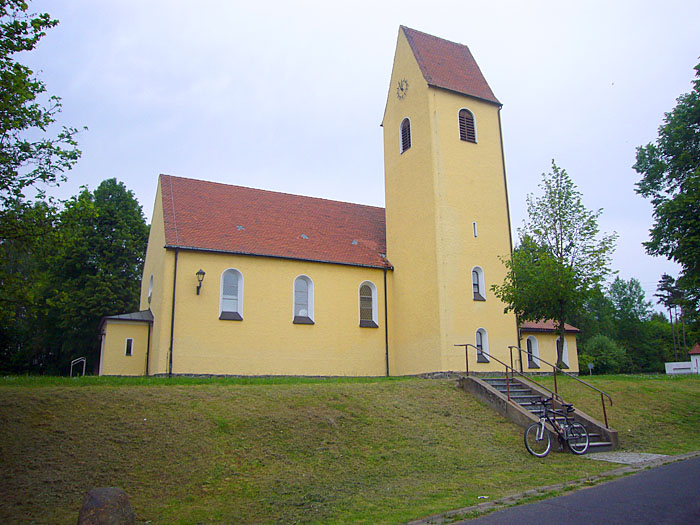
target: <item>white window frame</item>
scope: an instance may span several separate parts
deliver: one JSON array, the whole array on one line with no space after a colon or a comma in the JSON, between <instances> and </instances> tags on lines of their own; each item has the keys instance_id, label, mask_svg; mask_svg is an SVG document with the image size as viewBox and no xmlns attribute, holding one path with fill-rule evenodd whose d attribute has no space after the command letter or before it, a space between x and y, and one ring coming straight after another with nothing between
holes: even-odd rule
<instances>
[{"instance_id":1,"label":"white window frame","mask_svg":"<svg viewBox=\"0 0 700 525\"><path fill-rule=\"evenodd\" d=\"M412 147L412 123L410 117L404 117L401 121L399 128L399 146L400 154L402 154L406 151ZM404 149L403 140L403 124L408 120L408 131L409 143L408 147Z\"/></svg>"},{"instance_id":2,"label":"white window frame","mask_svg":"<svg viewBox=\"0 0 700 525\"><path fill-rule=\"evenodd\" d=\"M472 291L472 296L475 301L486 301L484 270L479 266L472 267L470 274L470 280ZM473 275L475 271L478 276L478 280L479 292L480 298L476 297L474 293L473 286L474 282Z\"/></svg>"},{"instance_id":3,"label":"white window frame","mask_svg":"<svg viewBox=\"0 0 700 525\"><path fill-rule=\"evenodd\" d=\"M378 328L378 313L377 315L378 308L377 289L373 282L369 281L363 281L358 287L358 320L361 327L365 327ZM362 287L366 285L369 286L372 294L372 325L362 320L361 311L361 295L360 295Z\"/></svg>"},{"instance_id":4,"label":"white window frame","mask_svg":"<svg viewBox=\"0 0 700 525\"><path fill-rule=\"evenodd\" d=\"M535 335L531 335L526 338L526 354L528 354L528 368L539 368L540 363L539 360L539 343ZM527 343L530 342L532 350L531 357L527 349ZM529 366L532 364L533 366Z\"/></svg>"},{"instance_id":5,"label":"white window frame","mask_svg":"<svg viewBox=\"0 0 700 525\"><path fill-rule=\"evenodd\" d=\"M293 324L315 324L314 309L314 284L312 279L308 275L302 274L296 277L293 282L292 299L292 306ZM296 285L299 280L304 280L307 284L307 316L296 316Z\"/></svg>"},{"instance_id":6,"label":"white window frame","mask_svg":"<svg viewBox=\"0 0 700 525\"><path fill-rule=\"evenodd\" d=\"M129 357L133 356L134 339L132 338L126 338L125 341L125 356Z\"/></svg>"},{"instance_id":7,"label":"white window frame","mask_svg":"<svg viewBox=\"0 0 700 525\"><path fill-rule=\"evenodd\" d=\"M458 110L458 136L462 142L467 142L476 144L478 142L477 125L475 115L473 111L465 107L463 107ZM462 140L461 136L461 132L459 119L459 115L463 109L467 111L472 115L472 120L474 127L474 142L467 140Z\"/></svg>"},{"instance_id":8,"label":"white window frame","mask_svg":"<svg viewBox=\"0 0 700 525\"><path fill-rule=\"evenodd\" d=\"M243 319L244 278L242 272L235 268L227 268L221 273L220 280L219 307L219 320L227 320L242 321ZM223 303L224 301L224 278L227 273L231 273L237 276L238 281L236 302L237 306L235 311L224 311Z\"/></svg>"},{"instance_id":9,"label":"white window frame","mask_svg":"<svg viewBox=\"0 0 700 525\"><path fill-rule=\"evenodd\" d=\"M489 344L488 337L488 333L486 329L480 326L475 332L475 345L478 349L477 340L477 334L481 334L482 346L481 350L487 352L485 353L490 354ZM490 362L489 358L481 352L477 352L477 362L486 363Z\"/></svg>"}]
</instances>

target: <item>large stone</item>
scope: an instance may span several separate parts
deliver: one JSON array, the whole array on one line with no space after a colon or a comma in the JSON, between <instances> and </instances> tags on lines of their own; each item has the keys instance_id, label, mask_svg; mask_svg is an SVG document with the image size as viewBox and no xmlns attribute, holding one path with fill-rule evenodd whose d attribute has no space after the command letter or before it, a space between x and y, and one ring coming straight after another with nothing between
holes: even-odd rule
<instances>
[{"instance_id":1,"label":"large stone","mask_svg":"<svg viewBox=\"0 0 700 525\"><path fill-rule=\"evenodd\" d=\"M131 525L135 524L135 517L127 495L122 489L114 487L105 487L92 489L86 493L79 515L78 521L78 525Z\"/></svg>"}]
</instances>

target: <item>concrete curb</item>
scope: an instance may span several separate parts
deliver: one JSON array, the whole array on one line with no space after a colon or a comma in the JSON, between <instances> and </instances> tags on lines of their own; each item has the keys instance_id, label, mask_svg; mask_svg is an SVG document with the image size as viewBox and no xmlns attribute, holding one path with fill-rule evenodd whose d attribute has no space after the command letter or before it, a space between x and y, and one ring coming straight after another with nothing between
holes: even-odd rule
<instances>
[{"instance_id":1,"label":"concrete curb","mask_svg":"<svg viewBox=\"0 0 700 525\"><path fill-rule=\"evenodd\" d=\"M568 482L540 487L502 498L498 500L491 501L431 516L418 520L408 522L407 525L439 525L445 523L452 523L456 521L471 518L471 514L480 515L495 510L500 510L518 504L524 499L536 496L544 496L548 493L562 490L567 488L582 489L605 482L613 481L617 478L651 468L700 456L700 450L675 456L669 456L625 466L596 475Z\"/></svg>"}]
</instances>

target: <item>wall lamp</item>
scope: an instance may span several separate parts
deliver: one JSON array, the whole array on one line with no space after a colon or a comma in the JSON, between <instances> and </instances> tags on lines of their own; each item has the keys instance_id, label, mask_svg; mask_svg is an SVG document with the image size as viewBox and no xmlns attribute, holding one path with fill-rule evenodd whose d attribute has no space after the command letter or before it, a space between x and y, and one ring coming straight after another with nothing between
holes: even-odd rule
<instances>
[{"instance_id":1,"label":"wall lamp","mask_svg":"<svg viewBox=\"0 0 700 525\"><path fill-rule=\"evenodd\" d=\"M205 276L205 272L201 269L197 272L196 271L196 276L198 283L196 290L197 295L199 295L203 280Z\"/></svg>"}]
</instances>

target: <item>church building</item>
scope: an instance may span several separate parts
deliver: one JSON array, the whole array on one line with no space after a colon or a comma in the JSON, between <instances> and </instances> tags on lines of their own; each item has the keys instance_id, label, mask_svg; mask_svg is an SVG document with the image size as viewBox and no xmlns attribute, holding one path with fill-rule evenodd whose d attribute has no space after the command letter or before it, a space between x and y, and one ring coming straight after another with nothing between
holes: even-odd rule
<instances>
[{"instance_id":1,"label":"church building","mask_svg":"<svg viewBox=\"0 0 700 525\"><path fill-rule=\"evenodd\" d=\"M503 371L500 361L511 363L509 346L520 346L529 353L518 366L526 372L547 371L538 358L555 363L557 338L552 322L517 324L516 319L490 291L490 285L502 283L507 272L501 260L510 256L512 245L499 103L467 47L401 26L399 32L383 123L385 170L385 208L287 194L166 175L159 178L142 281L139 312L106 317L101 324L100 375L210 374L231 375L380 376L466 370L465 348L454 345L470 343L468 354L470 371ZM567 326L563 355L571 372L578 372L575 328Z\"/></svg>"}]
</instances>

